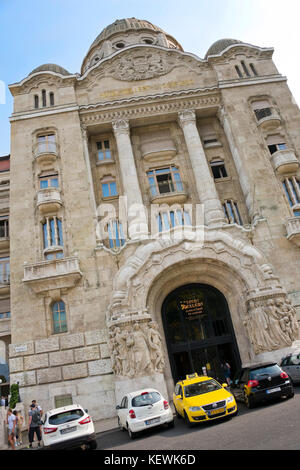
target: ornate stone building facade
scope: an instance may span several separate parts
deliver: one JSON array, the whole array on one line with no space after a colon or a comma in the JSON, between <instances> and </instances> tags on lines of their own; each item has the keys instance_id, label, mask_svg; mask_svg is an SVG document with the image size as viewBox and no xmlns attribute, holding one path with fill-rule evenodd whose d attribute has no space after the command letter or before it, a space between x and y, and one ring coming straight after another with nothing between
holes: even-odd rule
<instances>
[{"instance_id":1,"label":"ornate stone building facade","mask_svg":"<svg viewBox=\"0 0 300 470\"><path fill-rule=\"evenodd\" d=\"M11 121L10 207L11 307L10 381L20 383L22 400L27 404L35 397L45 409L72 401L83 403L97 420L115 415L115 406L124 392L152 384L171 397L175 381L189 372L205 370L219 378L223 358L231 363L233 372L242 364L280 357L292 348L299 336L300 276L300 171L300 113L283 76L277 70L272 60L273 49L259 47L228 38L214 43L203 59L184 51L177 40L149 22L131 18L117 21L103 30L93 43L83 61L80 73L72 74L55 64L45 64L37 68L21 81L9 87L15 101Z\"/></svg>"}]
</instances>

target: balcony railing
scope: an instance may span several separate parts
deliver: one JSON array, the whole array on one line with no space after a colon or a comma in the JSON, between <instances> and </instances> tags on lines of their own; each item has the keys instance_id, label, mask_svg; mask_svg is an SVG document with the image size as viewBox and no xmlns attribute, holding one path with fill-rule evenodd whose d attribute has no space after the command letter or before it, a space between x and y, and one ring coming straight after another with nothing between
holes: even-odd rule
<instances>
[{"instance_id":1,"label":"balcony railing","mask_svg":"<svg viewBox=\"0 0 300 470\"><path fill-rule=\"evenodd\" d=\"M266 130L270 130L274 129L280 125L281 121L280 117L274 108L270 107L266 107L268 108L263 108L254 110L255 115L258 122L259 127Z\"/></svg>"},{"instance_id":2,"label":"balcony railing","mask_svg":"<svg viewBox=\"0 0 300 470\"><path fill-rule=\"evenodd\" d=\"M37 293L48 291L54 289L67 289L75 286L82 276L80 269L78 257L71 257L70 258L56 259L49 261L44 261L32 264L24 265L24 275L23 282L28 285Z\"/></svg>"},{"instance_id":3,"label":"balcony railing","mask_svg":"<svg viewBox=\"0 0 300 470\"><path fill-rule=\"evenodd\" d=\"M158 182L155 184L150 185L149 189L150 195L150 201L153 203L168 203L168 204L185 202L188 196L187 186L184 182L180 181L173 181L170 180L162 182Z\"/></svg>"},{"instance_id":4,"label":"balcony railing","mask_svg":"<svg viewBox=\"0 0 300 470\"><path fill-rule=\"evenodd\" d=\"M291 241L297 245L298 246L300 246L300 217L291 217L286 220L286 225L287 239Z\"/></svg>"},{"instance_id":5,"label":"balcony railing","mask_svg":"<svg viewBox=\"0 0 300 470\"><path fill-rule=\"evenodd\" d=\"M38 141L34 146L34 158L40 163L50 163L54 161L58 155L58 145L55 141L51 141L41 142Z\"/></svg>"},{"instance_id":6,"label":"balcony railing","mask_svg":"<svg viewBox=\"0 0 300 470\"><path fill-rule=\"evenodd\" d=\"M284 150L279 150L273 153L271 157L271 162L275 171L279 174L290 173L294 173L298 170L299 166L299 162L293 150L287 149L282 149Z\"/></svg>"},{"instance_id":7,"label":"balcony railing","mask_svg":"<svg viewBox=\"0 0 300 470\"><path fill-rule=\"evenodd\" d=\"M53 212L58 210L62 204L61 196L60 194L60 190L55 187L48 187L50 188L46 188L38 190L37 197L37 207L39 208L40 212L44 214L46 213Z\"/></svg>"}]
</instances>

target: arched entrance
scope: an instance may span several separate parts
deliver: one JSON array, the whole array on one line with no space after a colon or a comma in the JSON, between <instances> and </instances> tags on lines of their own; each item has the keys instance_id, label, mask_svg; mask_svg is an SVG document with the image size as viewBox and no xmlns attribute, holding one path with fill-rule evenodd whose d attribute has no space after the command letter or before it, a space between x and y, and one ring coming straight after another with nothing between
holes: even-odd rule
<instances>
[{"instance_id":1,"label":"arched entrance","mask_svg":"<svg viewBox=\"0 0 300 470\"><path fill-rule=\"evenodd\" d=\"M224 382L224 377L221 364L225 360L230 364L232 376L241 363L227 302L223 294L212 286L204 284L189 284L180 287L169 293L162 305L162 315L164 328L172 373L174 381L182 379L188 374L195 372L202 374L205 366L208 374Z\"/></svg>"}]
</instances>

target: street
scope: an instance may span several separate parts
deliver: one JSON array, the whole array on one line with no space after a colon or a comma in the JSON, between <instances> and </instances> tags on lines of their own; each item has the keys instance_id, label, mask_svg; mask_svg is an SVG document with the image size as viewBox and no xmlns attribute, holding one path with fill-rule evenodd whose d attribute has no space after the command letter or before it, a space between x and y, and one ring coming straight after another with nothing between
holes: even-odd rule
<instances>
[{"instance_id":1,"label":"street","mask_svg":"<svg viewBox=\"0 0 300 470\"><path fill-rule=\"evenodd\" d=\"M143 433L134 440L130 440L126 431L114 430L105 432L97 436L98 450L114 451L131 450L260 450L300 450L300 385L296 385L294 398L287 400L282 400L258 405L253 409L248 410L244 404L238 403L239 413L235 418L200 424L193 428L187 427L182 419L175 419L175 427L170 429L155 428Z\"/></svg>"}]
</instances>

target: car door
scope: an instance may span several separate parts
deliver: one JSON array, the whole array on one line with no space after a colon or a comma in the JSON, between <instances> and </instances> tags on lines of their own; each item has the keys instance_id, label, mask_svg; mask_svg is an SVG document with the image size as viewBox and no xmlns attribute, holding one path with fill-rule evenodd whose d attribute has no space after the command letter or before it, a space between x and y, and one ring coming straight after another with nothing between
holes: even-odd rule
<instances>
[{"instance_id":1,"label":"car door","mask_svg":"<svg viewBox=\"0 0 300 470\"><path fill-rule=\"evenodd\" d=\"M293 355L286 358L286 361L284 365L284 369L291 378L293 382L297 383L300 382L300 354L293 354Z\"/></svg>"},{"instance_id":2,"label":"car door","mask_svg":"<svg viewBox=\"0 0 300 470\"><path fill-rule=\"evenodd\" d=\"M183 407L184 409L183 400L183 390L181 385L179 384L177 385L177 389L175 392L176 398L175 396L176 403L176 407L179 414L183 416L184 414Z\"/></svg>"}]
</instances>

